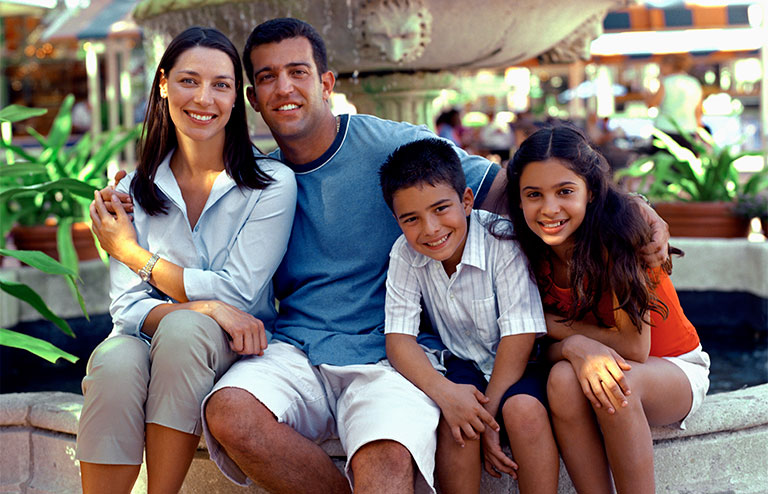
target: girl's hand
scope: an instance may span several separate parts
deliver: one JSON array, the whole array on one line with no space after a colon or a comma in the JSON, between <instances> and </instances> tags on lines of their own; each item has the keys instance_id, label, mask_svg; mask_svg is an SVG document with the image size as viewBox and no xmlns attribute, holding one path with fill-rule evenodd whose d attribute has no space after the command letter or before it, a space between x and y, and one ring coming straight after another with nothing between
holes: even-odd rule
<instances>
[{"instance_id":1,"label":"girl's hand","mask_svg":"<svg viewBox=\"0 0 768 494\"><path fill-rule=\"evenodd\" d=\"M106 187L100 190L99 193L105 203L107 210L111 213L116 213L112 205L113 196L117 196L123 208L127 212L133 212L133 207L132 198L128 193L118 192L115 190L118 184L127 174L124 170L119 170L114 177L114 184Z\"/></svg>"},{"instance_id":2,"label":"girl's hand","mask_svg":"<svg viewBox=\"0 0 768 494\"><path fill-rule=\"evenodd\" d=\"M436 400L441 409L442 414L451 431L454 440L463 447L465 443L464 438L472 440L478 439L487 427L499 431L499 425L483 405L488 402L488 398L473 385L451 383L445 387L443 394L445 398Z\"/></svg>"},{"instance_id":3,"label":"girl's hand","mask_svg":"<svg viewBox=\"0 0 768 494\"><path fill-rule=\"evenodd\" d=\"M500 478L502 473L506 473L514 479L517 479L517 473L518 465L510 458L505 454L501 448L498 430L487 429L482 435L482 444L484 459L484 468L492 477Z\"/></svg>"},{"instance_id":4,"label":"girl's hand","mask_svg":"<svg viewBox=\"0 0 768 494\"><path fill-rule=\"evenodd\" d=\"M230 337L229 345L232 351L241 355L262 355L267 346L267 338L263 322L250 314L242 311L229 304L219 301L211 301L212 307L208 313Z\"/></svg>"},{"instance_id":5,"label":"girl's hand","mask_svg":"<svg viewBox=\"0 0 768 494\"><path fill-rule=\"evenodd\" d=\"M123 262L130 250L138 247L136 232L130 217L123 207L117 194L112 194L111 205L116 214L114 216L110 214L100 191L96 191L94 195L94 200L90 204L89 209L92 222L92 230L96 236L102 248L111 256L119 261Z\"/></svg>"},{"instance_id":6,"label":"girl's hand","mask_svg":"<svg viewBox=\"0 0 768 494\"><path fill-rule=\"evenodd\" d=\"M613 349L592 339L578 335L573 335L564 340L563 355L571 363L585 395L595 408L605 408L610 415L619 407L625 407L628 403L626 397L632 393L625 378L623 371L630 370L631 366Z\"/></svg>"}]
</instances>

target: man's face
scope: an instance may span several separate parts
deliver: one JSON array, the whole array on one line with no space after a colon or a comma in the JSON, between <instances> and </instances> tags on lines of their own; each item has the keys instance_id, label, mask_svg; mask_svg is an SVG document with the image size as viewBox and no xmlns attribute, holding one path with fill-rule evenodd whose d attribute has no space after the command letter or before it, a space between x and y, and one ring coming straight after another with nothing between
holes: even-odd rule
<instances>
[{"instance_id":1,"label":"man's face","mask_svg":"<svg viewBox=\"0 0 768 494\"><path fill-rule=\"evenodd\" d=\"M254 68L254 86L248 88L247 94L249 101L255 110L260 113L279 145L289 142L311 138L330 111L327 101L330 96L335 80L331 71L320 75L313 58L311 43L305 37L296 37L255 47L249 55Z\"/></svg>"}]
</instances>

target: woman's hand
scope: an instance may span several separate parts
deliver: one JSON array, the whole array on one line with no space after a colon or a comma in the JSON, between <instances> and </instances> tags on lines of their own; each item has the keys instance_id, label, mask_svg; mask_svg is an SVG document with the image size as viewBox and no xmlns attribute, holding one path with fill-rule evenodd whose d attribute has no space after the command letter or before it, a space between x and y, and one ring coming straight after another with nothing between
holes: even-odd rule
<instances>
[{"instance_id":1,"label":"woman's hand","mask_svg":"<svg viewBox=\"0 0 768 494\"><path fill-rule=\"evenodd\" d=\"M488 398L473 385L452 383L448 382L440 394L446 398L438 398L437 404L440 406L443 417L450 429L454 440L463 447L465 443L464 438L472 440L478 439L482 433L486 430L486 426L495 430L499 430L499 425L483 405L488 402Z\"/></svg>"},{"instance_id":2,"label":"woman's hand","mask_svg":"<svg viewBox=\"0 0 768 494\"><path fill-rule=\"evenodd\" d=\"M488 429L482 435L482 444L484 459L484 468L492 477L500 478L502 473L506 473L514 479L517 479L517 473L518 465L501 450L499 431Z\"/></svg>"},{"instance_id":3,"label":"woman's hand","mask_svg":"<svg viewBox=\"0 0 768 494\"><path fill-rule=\"evenodd\" d=\"M232 351L241 355L262 355L267 346L267 337L263 322L259 319L224 302L218 301L211 301L212 307L208 312L209 316L213 318L230 337L229 345Z\"/></svg>"},{"instance_id":4,"label":"woman's hand","mask_svg":"<svg viewBox=\"0 0 768 494\"><path fill-rule=\"evenodd\" d=\"M94 193L94 199L89 206L90 216L92 223L92 230L96 236L102 248L116 260L123 262L131 249L138 247L136 232L130 217L124 208L117 194L112 194L111 205L116 215L111 215L102 197L102 190Z\"/></svg>"},{"instance_id":5,"label":"woman's hand","mask_svg":"<svg viewBox=\"0 0 768 494\"><path fill-rule=\"evenodd\" d=\"M631 369L630 365L613 349L599 342L580 335L573 335L564 340L563 353L564 357L571 363L585 395L595 408L605 408L609 414L615 413L616 408L627 406L627 398L631 393L623 372Z\"/></svg>"}]
</instances>

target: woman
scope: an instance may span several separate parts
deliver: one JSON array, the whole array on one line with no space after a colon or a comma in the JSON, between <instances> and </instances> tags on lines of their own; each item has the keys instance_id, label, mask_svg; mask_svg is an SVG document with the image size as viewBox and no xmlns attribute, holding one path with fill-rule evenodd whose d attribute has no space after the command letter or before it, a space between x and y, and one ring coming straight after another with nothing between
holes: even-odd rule
<instances>
[{"instance_id":1,"label":"woman","mask_svg":"<svg viewBox=\"0 0 768 494\"><path fill-rule=\"evenodd\" d=\"M275 314L270 281L286 249L295 207L296 187L292 172L280 163L261 156L256 157L247 133L241 64L235 47L216 29L192 27L173 39L160 61L150 93L136 173L118 185L118 192L130 191L135 203L133 223L114 193L111 200L116 216L110 215L99 192L90 207L94 233L112 258L110 265L113 331L93 352L83 384L85 402L80 421L77 456L81 463L83 492L130 493L141 466L145 442L149 493L179 491L201 434L200 403L213 384L240 355L261 354L267 345L267 332Z\"/></svg>"}]
</instances>

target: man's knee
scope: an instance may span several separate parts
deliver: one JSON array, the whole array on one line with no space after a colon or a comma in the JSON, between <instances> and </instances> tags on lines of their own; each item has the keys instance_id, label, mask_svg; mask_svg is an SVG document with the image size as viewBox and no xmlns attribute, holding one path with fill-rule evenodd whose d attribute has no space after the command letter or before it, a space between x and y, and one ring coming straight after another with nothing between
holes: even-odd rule
<instances>
[{"instance_id":1,"label":"man's knee","mask_svg":"<svg viewBox=\"0 0 768 494\"><path fill-rule=\"evenodd\" d=\"M251 442L258 437L263 437L266 430L278 425L276 418L261 402L248 392L242 389L228 387L216 391L206 402L204 413L208 429L215 439L227 448L234 447L247 441Z\"/></svg>"},{"instance_id":2,"label":"man's knee","mask_svg":"<svg viewBox=\"0 0 768 494\"><path fill-rule=\"evenodd\" d=\"M374 469L383 475L390 476L406 476L411 479L414 473L413 460L410 453L406 447L398 442L390 440L379 440L367 444L363 446L355 453L350 462L350 466L356 479L362 472L369 472Z\"/></svg>"}]
</instances>

